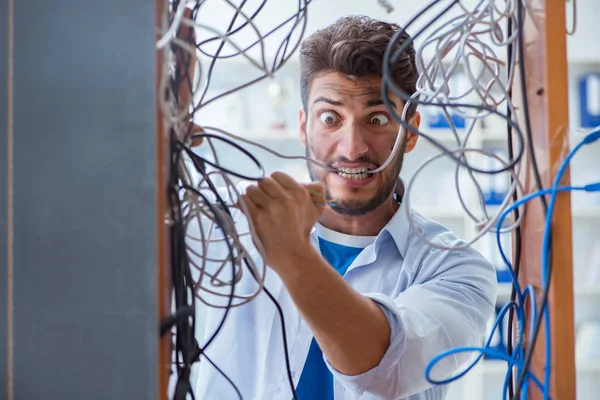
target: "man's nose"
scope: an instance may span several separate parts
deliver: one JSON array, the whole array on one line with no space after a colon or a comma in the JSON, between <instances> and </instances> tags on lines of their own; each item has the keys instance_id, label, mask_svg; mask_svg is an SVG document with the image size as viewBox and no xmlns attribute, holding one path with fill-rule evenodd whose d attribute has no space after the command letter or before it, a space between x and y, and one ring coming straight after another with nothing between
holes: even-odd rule
<instances>
[{"instance_id":1,"label":"man's nose","mask_svg":"<svg viewBox=\"0 0 600 400\"><path fill-rule=\"evenodd\" d=\"M368 145L360 128L357 124L352 122L342 129L341 137L338 143L338 150L341 155L350 160L354 160L367 153L368 151Z\"/></svg>"}]
</instances>

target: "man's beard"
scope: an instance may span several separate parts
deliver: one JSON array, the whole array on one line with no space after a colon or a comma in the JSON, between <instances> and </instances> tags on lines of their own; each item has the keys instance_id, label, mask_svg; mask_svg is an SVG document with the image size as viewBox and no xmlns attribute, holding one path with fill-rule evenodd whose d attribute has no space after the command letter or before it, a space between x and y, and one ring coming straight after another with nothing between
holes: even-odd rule
<instances>
[{"instance_id":1,"label":"man's beard","mask_svg":"<svg viewBox=\"0 0 600 400\"><path fill-rule=\"evenodd\" d=\"M329 203L334 203L329 206L339 214L349 216L357 216L364 215L376 209L384 203L393 192L396 186L402 166L406 144L406 137L402 142L395 157L390 164L384 170L379 172L381 174L387 173L384 178L383 184L377 192L371 198L363 200L344 200L333 197L326 182L325 177L328 172L317 166L307 161L307 167L311 181L321 181L325 184L326 198ZM336 161L372 163L373 160L361 158L355 160L339 159L339 158L325 164L330 165ZM305 151L307 157L313 158L314 151L308 142ZM351 191L358 192L360 188L347 188Z\"/></svg>"}]
</instances>

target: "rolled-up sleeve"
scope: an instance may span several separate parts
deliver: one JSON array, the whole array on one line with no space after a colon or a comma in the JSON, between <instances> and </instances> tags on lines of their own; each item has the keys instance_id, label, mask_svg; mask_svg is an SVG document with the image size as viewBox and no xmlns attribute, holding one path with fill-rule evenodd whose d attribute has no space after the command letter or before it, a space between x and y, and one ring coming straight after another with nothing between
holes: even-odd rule
<instances>
[{"instance_id":1,"label":"rolled-up sleeve","mask_svg":"<svg viewBox=\"0 0 600 400\"><path fill-rule=\"evenodd\" d=\"M429 263L431 273L425 279L410 286L395 298L376 293L364 293L381 307L389 322L391 330L390 344L379 364L367 372L357 375L344 375L327 362L328 367L335 377L345 388L359 395L369 395L379 399L399 399L426 390L432 386L425 377L425 369L433 358L450 349L467 346L479 346L486 332L487 324L493 313L496 294L496 276L494 267L477 253L466 251L437 252L430 257L425 257L422 263ZM454 375L473 354L465 353L456 353L440 359L431 371L431 378L438 380Z\"/></svg>"}]
</instances>

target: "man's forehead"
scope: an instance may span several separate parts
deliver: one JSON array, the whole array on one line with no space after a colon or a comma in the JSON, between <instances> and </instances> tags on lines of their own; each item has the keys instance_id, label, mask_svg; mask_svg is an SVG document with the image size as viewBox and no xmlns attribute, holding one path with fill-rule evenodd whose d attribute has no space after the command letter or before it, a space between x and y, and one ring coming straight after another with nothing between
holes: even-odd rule
<instances>
[{"instance_id":1,"label":"man's forehead","mask_svg":"<svg viewBox=\"0 0 600 400\"><path fill-rule=\"evenodd\" d=\"M356 77L348 75L343 75L335 73L337 74L329 74L317 77L313 82L313 93L318 92L321 94L325 93L336 94L346 96L380 96L381 92L380 86L381 84L381 79L376 77Z\"/></svg>"},{"instance_id":2,"label":"man's forehead","mask_svg":"<svg viewBox=\"0 0 600 400\"><path fill-rule=\"evenodd\" d=\"M316 101L313 99L325 98L345 104L347 103L356 103L367 104L375 102L377 104L382 101L381 86L382 79L378 76L358 77L336 73L326 73L315 78L312 83L310 93L309 102ZM391 104L395 109L399 104L401 108L404 102L388 90L388 94Z\"/></svg>"}]
</instances>

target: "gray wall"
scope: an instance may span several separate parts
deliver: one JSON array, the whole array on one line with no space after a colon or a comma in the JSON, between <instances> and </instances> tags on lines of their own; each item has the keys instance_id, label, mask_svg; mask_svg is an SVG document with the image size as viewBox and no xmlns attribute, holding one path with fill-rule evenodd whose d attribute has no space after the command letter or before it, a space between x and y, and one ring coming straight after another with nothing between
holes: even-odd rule
<instances>
[{"instance_id":1,"label":"gray wall","mask_svg":"<svg viewBox=\"0 0 600 400\"><path fill-rule=\"evenodd\" d=\"M155 100L154 2L142 0L59 0L15 1L14 116L14 221L15 278L14 283L14 382L16 399L157 399L158 343L156 261ZM3 391L0 398L5 398L6 367L5 306L6 187L5 156L2 152L0 170L1 249L3 258L0 269L0 314L2 321L0 353ZM2 21L0 52L0 120L1 150L5 150L6 86L6 24ZM8 0L0 0L0 15L5 19Z\"/></svg>"},{"instance_id":2,"label":"gray wall","mask_svg":"<svg viewBox=\"0 0 600 400\"><path fill-rule=\"evenodd\" d=\"M0 399L5 399L7 391L7 333L6 328L7 306L7 284L6 273L7 245L6 224L7 218L6 189L7 173L6 169L7 165L6 153L7 131L7 58L8 49L7 45L8 7L8 0L0 0Z\"/></svg>"}]
</instances>

